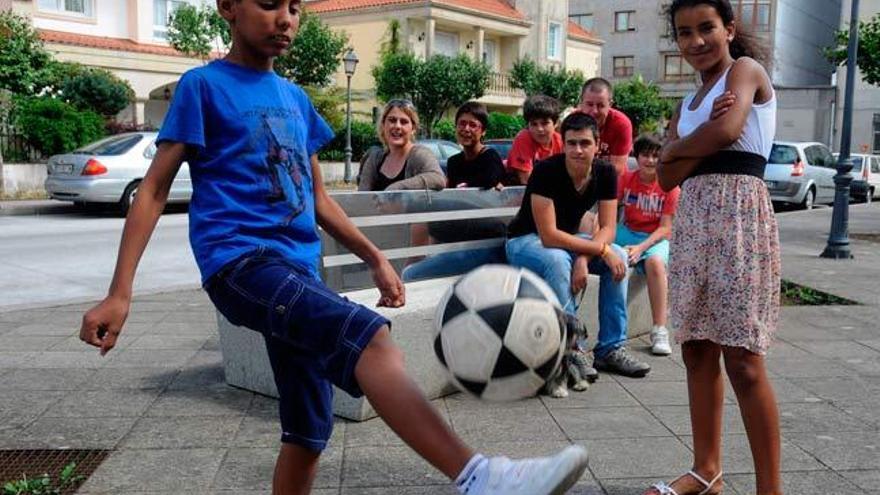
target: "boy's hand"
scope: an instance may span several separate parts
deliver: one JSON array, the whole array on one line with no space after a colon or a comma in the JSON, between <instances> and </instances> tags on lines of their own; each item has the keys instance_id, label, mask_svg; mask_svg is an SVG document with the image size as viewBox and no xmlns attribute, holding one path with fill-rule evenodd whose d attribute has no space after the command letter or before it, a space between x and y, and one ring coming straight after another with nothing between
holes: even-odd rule
<instances>
[{"instance_id":1,"label":"boy's hand","mask_svg":"<svg viewBox=\"0 0 880 495\"><path fill-rule=\"evenodd\" d=\"M630 245L623 248L627 251L628 257L628 262L630 266L635 266L639 261L644 251L644 249L639 245Z\"/></svg>"},{"instance_id":2,"label":"boy's hand","mask_svg":"<svg viewBox=\"0 0 880 495\"><path fill-rule=\"evenodd\" d=\"M80 332L80 339L86 343L99 348L102 357L114 347L128 314L129 308L129 301L124 299L109 296L92 308L84 315Z\"/></svg>"},{"instance_id":3,"label":"boy's hand","mask_svg":"<svg viewBox=\"0 0 880 495\"><path fill-rule=\"evenodd\" d=\"M380 292L380 298L376 305L379 307L390 307L394 308L401 307L405 304L405 289L403 284L396 272L387 260L383 260L377 267L373 269L372 274L375 285Z\"/></svg>"},{"instance_id":4,"label":"boy's hand","mask_svg":"<svg viewBox=\"0 0 880 495\"><path fill-rule=\"evenodd\" d=\"M615 251L609 247L602 259L612 272L612 277L615 282L620 282L625 278L627 270L626 264L620 259Z\"/></svg>"},{"instance_id":5,"label":"boy's hand","mask_svg":"<svg viewBox=\"0 0 880 495\"><path fill-rule=\"evenodd\" d=\"M714 120L724 115L732 107L736 100L736 95L730 91L725 91L713 101L712 111L710 115L710 120Z\"/></svg>"},{"instance_id":6,"label":"boy's hand","mask_svg":"<svg viewBox=\"0 0 880 495\"><path fill-rule=\"evenodd\" d=\"M573 265L571 280L571 286L572 294L577 294L587 287L589 270L588 272L588 262L586 256L577 256Z\"/></svg>"}]
</instances>

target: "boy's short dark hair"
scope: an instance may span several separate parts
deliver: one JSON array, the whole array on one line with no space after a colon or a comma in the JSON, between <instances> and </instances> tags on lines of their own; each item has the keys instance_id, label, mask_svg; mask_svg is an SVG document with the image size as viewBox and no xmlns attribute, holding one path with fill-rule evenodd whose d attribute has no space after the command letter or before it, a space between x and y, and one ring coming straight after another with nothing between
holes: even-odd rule
<instances>
[{"instance_id":1,"label":"boy's short dark hair","mask_svg":"<svg viewBox=\"0 0 880 495\"><path fill-rule=\"evenodd\" d=\"M566 133L571 130L578 131L587 129L591 130L594 138L597 142L599 138L598 122L591 116L582 112L573 112L564 119L562 123L560 132L564 141Z\"/></svg>"},{"instance_id":2,"label":"boy's short dark hair","mask_svg":"<svg viewBox=\"0 0 880 495\"><path fill-rule=\"evenodd\" d=\"M662 147L662 142L659 137L653 134L641 134L635 141L633 145L634 155L636 158L641 154L654 153L659 151Z\"/></svg>"},{"instance_id":3,"label":"boy's short dark hair","mask_svg":"<svg viewBox=\"0 0 880 495\"><path fill-rule=\"evenodd\" d=\"M559 102L554 98L541 94L537 94L529 97L525 100L523 107L523 112L526 123L536 120L548 119L554 122L558 122L561 110Z\"/></svg>"},{"instance_id":4,"label":"boy's short dark hair","mask_svg":"<svg viewBox=\"0 0 880 495\"><path fill-rule=\"evenodd\" d=\"M455 123L457 123L462 114L469 114L476 118L481 124L484 130L488 127L489 117L487 109L485 105L476 101L468 101L459 107L455 115Z\"/></svg>"}]
</instances>

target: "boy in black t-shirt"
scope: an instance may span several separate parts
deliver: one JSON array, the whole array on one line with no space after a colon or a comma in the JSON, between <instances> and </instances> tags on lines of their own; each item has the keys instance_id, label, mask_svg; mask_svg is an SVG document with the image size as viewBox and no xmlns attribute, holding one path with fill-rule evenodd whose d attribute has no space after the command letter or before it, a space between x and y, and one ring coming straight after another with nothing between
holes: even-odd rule
<instances>
[{"instance_id":1,"label":"boy in black t-shirt","mask_svg":"<svg viewBox=\"0 0 880 495\"><path fill-rule=\"evenodd\" d=\"M486 146L482 143L482 138L486 131L488 124L488 112L484 105L475 101L469 101L460 106L456 113L455 119L456 129L456 139L463 149L461 153L452 156L448 159L447 168L448 187L453 188L463 187L494 188L501 189L504 176L504 166L500 155L493 149Z\"/></svg>"},{"instance_id":2,"label":"boy in black t-shirt","mask_svg":"<svg viewBox=\"0 0 880 495\"><path fill-rule=\"evenodd\" d=\"M568 317L569 327L577 326L576 317L578 302L574 296L586 287L588 272L600 275L598 342L594 350L596 368L636 377L646 376L651 366L638 361L627 352L624 346L627 335L627 254L621 247L613 244L616 228L617 202L617 175L612 165L603 161L594 161L599 136L596 121L584 113L573 113L564 120L561 127L564 152L537 163L528 181L520 210L509 226L506 254L510 264L530 269L543 277L555 292ZM592 236L578 232L582 217L597 201L599 230Z\"/></svg>"}]
</instances>

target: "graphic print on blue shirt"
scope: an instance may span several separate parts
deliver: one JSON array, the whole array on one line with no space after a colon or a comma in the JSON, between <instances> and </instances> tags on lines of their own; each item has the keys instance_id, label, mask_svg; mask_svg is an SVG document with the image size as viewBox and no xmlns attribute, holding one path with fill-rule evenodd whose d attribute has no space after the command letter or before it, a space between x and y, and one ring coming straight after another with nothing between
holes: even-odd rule
<instances>
[{"instance_id":1,"label":"graphic print on blue shirt","mask_svg":"<svg viewBox=\"0 0 880 495\"><path fill-rule=\"evenodd\" d=\"M284 223L288 224L305 210L306 203L304 182L309 176L309 162L302 150L298 151L285 146L274 131L267 115L261 115L262 125L260 129L263 135L258 137L259 140L265 138L267 145L267 152L265 161L271 186L266 198L270 203L277 202L285 202L291 207L291 211L285 218Z\"/></svg>"}]
</instances>

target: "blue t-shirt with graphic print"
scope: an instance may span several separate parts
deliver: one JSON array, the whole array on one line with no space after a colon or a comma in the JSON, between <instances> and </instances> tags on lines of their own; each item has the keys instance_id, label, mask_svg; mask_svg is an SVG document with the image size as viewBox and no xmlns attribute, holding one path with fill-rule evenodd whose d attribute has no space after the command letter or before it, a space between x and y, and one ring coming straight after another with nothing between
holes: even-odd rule
<instances>
[{"instance_id":1,"label":"blue t-shirt with graphic print","mask_svg":"<svg viewBox=\"0 0 880 495\"><path fill-rule=\"evenodd\" d=\"M320 239L316 224L313 181L309 157L333 137L333 132L317 112L302 89L270 71L259 71L219 60L186 72L179 81L171 105L156 142L168 141L188 144L191 151L187 156L193 189L189 212L189 235L195 258L200 270L203 284L225 264L259 247L275 250L317 277L320 252Z\"/></svg>"}]
</instances>

